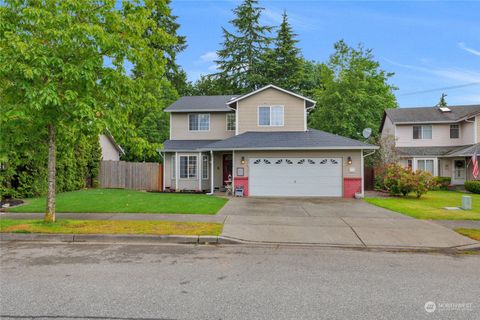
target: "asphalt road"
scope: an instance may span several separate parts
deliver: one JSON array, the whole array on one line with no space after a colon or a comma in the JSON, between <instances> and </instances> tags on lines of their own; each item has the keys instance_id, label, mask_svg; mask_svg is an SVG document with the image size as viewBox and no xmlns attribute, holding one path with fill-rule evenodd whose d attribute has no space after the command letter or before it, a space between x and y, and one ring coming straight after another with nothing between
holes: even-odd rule
<instances>
[{"instance_id":1,"label":"asphalt road","mask_svg":"<svg viewBox=\"0 0 480 320\"><path fill-rule=\"evenodd\" d=\"M468 255L454 256L438 254L373 252L319 248L277 247L146 245L116 245L8 243L1 243L0 298L2 319L354 319L480 319L480 255ZM428 300L436 303L436 310L430 314L425 311L425 304Z\"/></svg>"}]
</instances>

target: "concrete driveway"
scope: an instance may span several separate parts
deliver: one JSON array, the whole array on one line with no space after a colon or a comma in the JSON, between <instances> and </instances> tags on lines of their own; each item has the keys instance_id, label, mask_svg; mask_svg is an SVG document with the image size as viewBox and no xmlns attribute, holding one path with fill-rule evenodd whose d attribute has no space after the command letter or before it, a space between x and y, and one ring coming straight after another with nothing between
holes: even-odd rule
<instances>
[{"instance_id":1,"label":"concrete driveway","mask_svg":"<svg viewBox=\"0 0 480 320\"><path fill-rule=\"evenodd\" d=\"M461 246L477 243L474 240L464 237L449 229L429 221L419 220L381 208L374 206L360 200L331 198L232 198L218 214L226 216L223 236L252 242L320 244L336 246L380 247L405 248L411 247L440 248Z\"/></svg>"}]
</instances>

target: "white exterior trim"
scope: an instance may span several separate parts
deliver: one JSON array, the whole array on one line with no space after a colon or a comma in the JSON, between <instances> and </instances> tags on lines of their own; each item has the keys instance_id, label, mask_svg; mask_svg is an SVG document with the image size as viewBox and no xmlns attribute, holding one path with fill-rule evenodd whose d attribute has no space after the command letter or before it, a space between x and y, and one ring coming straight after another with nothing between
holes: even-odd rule
<instances>
[{"instance_id":1,"label":"white exterior trim","mask_svg":"<svg viewBox=\"0 0 480 320\"><path fill-rule=\"evenodd\" d=\"M175 152L175 191L179 190L178 189L179 170L179 163L178 152Z\"/></svg>"},{"instance_id":2,"label":"white exterior trim","mask_svg":"<svg viewBox=\"0 0 480 320\"><path fill-rule=\"evenodd\" d=\"M364 150L361 150L361 156L360 154L361 162L360 166L361 172L361 196L363 199L364 195Z\"/></svg>"},{"instance_id":3,"label":"white exterior trim","mask_svg":"<svg viewBox=\"0 0 480 320\"><path fill-rule=\"evenodd\" d=\"M270 84L244 95L238 97L227 102L227 106L233 103L241 100L260 92L270 88L272 88L288 94L296 97L310 102L316 105L316 101L310 99L282 88L276 86L271 84Z\"/></svg>"},{"instance_id":4,"label":"white exterior trim","mask_svg":"<svg viewBox=\"0 0 480 320\"><path fill-rule=\"evenodd\" d=\"M202 181L203 173L202 175L203 167L203 161L202 154L200 151L198 154L197 161L197 165L198 183L198 190L201 191L202 189Z\"/></svg>"},{"instance_id":5,"label":"white exterior trim","mask_svg":"<svg viewBox=\"0 0 480 320\"><path fill-rule=\"evenodd\" d=\"M307 112L306 101L304 101L304 130L306 133L307 129Z\"/></svg>"},{"instance_id":6,"label":"white exterior trim","mask_svg":"<svg viewBox=\"0 0 480 320\"><path fill-rule=\"evenodd\" d=\"M235 128L235 135L238 135L238 132L239 128L238 127L239 123L238 114L239 116L238 109L239 104L237 102L237 107L235 109L235 114L236 118L235 119L236 123Z\"/></svg>"},{"instance_id":7,"label":"white exterior trim","mask_svg":"<svg viewBox=\"0 0 480 320\"><path fill-rule=\"evenodd\" d=\"M269 147L247 148L233 148L217 149L213 149L213 151L228 151L235 150L239 151L262 150L281 150L285 151L292 150L376 150L380 148L377 146L369 146L355 147L351 146L353 147ZM210 149L204 149L204 151L210 151Z\"/></svg>"},{"instance_id":8,"label":"white exterior trim","mask_svg":"<svg viewBox=\"0 0 480 320\"><path fill-rule=\"evenodd\" d=\"M211 126L211 117L210 113L206 113L190 112L187 116L187 127L189 132L210 132ZM208 130L190 130L190 122L189 120L191 115L208 115Z\"/></svg>"},{"instance_id":9,"label":"white exterior trim","mask_svg":"<svg viewBox=\"0 0 480 320\"><path fill-rule=\"evenodd\" d=\"M210 171L211 187L210 194L213 194L214 192L214 156L213 151L210 151Z\"/></svg>"},{"instance_id":10,"label":"white exterior trim","mask_svg":"<svg viewBox=\"0 0 480 320\"><path fill-rule=\"evenodd\" d=\"M272 127L284 127L285 125L285 110L284 105L260 105L258 106L257 107L257 126L260 127L267 127L265 128ZM282 125L272 125L272 110L271 112L272 107L281 107L282 109L282 114L283 118L282 121ZM263 107L267 107L270 109L269 113L270 121L270 125L260 125L260 116L259 109Z\"/></svg>"}]
</instances>

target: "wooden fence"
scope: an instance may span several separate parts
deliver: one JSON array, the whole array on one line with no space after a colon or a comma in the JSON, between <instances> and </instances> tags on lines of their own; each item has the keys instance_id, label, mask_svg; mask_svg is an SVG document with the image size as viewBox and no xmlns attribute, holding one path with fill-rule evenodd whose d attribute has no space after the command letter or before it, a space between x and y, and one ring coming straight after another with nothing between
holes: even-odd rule
<instances>
[{"instance_id":1,"label":"wooden fence","mask_svg":"<svg viewBox=\"0 0 480 320\"><path fill-rule=\"evenodd\" d=\"M128 162L122 161L100 161L99 184L101 188L116 188L140 190L155 191L163 191L163 174L162 165L157 163Z\"/></svg>"}]
</instances>

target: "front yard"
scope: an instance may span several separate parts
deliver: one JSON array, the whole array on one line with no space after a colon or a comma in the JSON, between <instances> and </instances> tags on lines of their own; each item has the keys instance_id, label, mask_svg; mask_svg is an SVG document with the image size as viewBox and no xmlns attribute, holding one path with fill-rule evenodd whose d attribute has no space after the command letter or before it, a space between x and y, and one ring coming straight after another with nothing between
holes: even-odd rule
<instances>
[{"instance_id":1,"label":"front yard","mask_svg":"<svg viewBox=\"0 0 480 320\"><path fill-rule=\"evenodd\" d=\"M46 223L40 220L22 220L0 219L0 232L5 233L37 233L60 234L142 234L165 235L208 235L219 236L224 225L218 223L181 222L163 221L134 221L86 220L58 220L54 223Z\"/></svg>"},{"instance_id":2,"label":"front yard","mask_svg":"<svg viewBox=\"0 0 480 320\"><path fill-rule=\"evenodd\" d=\"M366 202L419 219L444 220L480 220L480 195L476 194L468 194L472 199L472 210L468 211L460 210L447 210L443 207L457 207L461 206L461 196L466 193L451 191L430 191L419 199L412 195L405 197L371 198L365 198Z\"/></svg>"},{"instance_id":3,"label":"front yard","mask_svg":"<svg viewBox=\"0 0 480 320\"><path fill-rule=\"evenodd\" d=\"M57 195L56 204L56 212L96 213L161 213L184 214L216 214L225 204L228 200L223 198L201 194L151 193L131 190L113 189L89 189L77 191L61 193ZM32 199L26 199L26 204L17 207L9 208L9 212L45 212L45 198L34 198Z\"/></svg>"}]
</instances>

